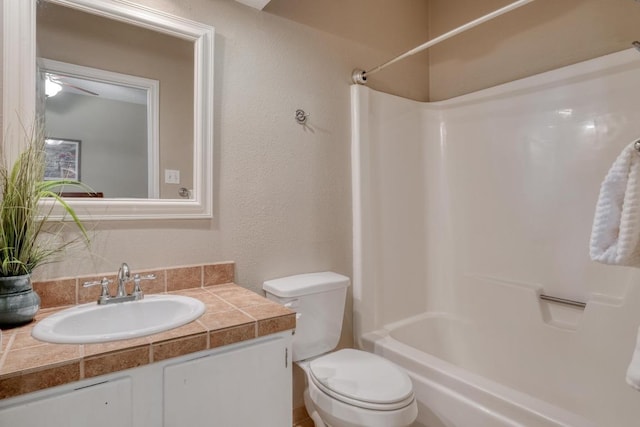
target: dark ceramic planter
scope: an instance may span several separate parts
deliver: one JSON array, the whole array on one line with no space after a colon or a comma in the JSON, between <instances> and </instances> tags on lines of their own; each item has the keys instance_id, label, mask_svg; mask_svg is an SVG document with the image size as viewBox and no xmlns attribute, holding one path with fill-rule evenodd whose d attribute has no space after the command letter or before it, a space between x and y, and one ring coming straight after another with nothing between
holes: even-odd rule
<instances>
[{"instance_id":1,"label":"dark ceramic planter","mask_svg":"<svg viewBox=\"0 0 640 427\"><path fill-rule=\"evenodd\" d=\"M29 274L20 276L0 277L0 327L11 327L26 323L32 320L39 309L40 303L40 297L33 291Z\"/></svg>"}]
</instances>

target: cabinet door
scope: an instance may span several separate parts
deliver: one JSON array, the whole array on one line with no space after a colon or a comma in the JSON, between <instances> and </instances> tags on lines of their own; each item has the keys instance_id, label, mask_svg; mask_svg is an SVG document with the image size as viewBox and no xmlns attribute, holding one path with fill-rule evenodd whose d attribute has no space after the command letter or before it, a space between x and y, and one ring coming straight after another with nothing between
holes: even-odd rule
<instances>
[{"instance_id":1,"label":"cabinet door","mask_svg":"<svg viewBox=\"0 0 640 427\"><path fill-rule=\"evenodd\" d=\"M255 344L250 344L212 355L166 367L164 374L164 427L215 427L248 427L252 426L271 427L291 426L291 365L287 339L279 338Z\"/></svg>"},{"instance_id":2,"label":"cabinet door","mask_svg":"<svg viewBox=\"0 0 640 427\"><path fill-rule=\"evenodd\" d=\"M80 389L35 399L12 406L0 409L0 426L4 427L15 426L35 426L96 427L132 427L132 403L131 378L122 378L98 384Z\"/></svg>"}]
</instances>

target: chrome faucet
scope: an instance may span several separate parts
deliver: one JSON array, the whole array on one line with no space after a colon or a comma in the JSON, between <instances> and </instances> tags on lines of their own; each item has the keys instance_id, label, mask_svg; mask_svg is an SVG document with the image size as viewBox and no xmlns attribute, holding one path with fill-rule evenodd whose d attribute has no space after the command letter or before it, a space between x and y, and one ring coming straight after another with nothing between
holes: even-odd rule
<instances>
[{"instance_id":1,"label":"chrome faucet","mask_svg":"<svg viewBox=\"0 0 640 427\"><path fill-rule=\"evenodd\" d=\"M87 287L99 285L102 286L101 294L97 301L99 305L139 300L145 298L140 286L141 281L146 280L152 280L156 278L155 274L150 274L145 276L141 276L135 273L132 280L128 263L122 263L122 264L117 273L117 281L118 281L116 294L112 296L109 292L108 285L113 282L113 281L104 277L102 280L83 283L83 287ZM133 291L128 295L124 286L130 281L134 281L134 286Z\"/></svg>"},{"instance_id":2,"label":"chrome faucet","mask_svg":"<svg viewBox=\"0 0 640 427\"><path fill-rule=\"evenodd\" d=\"M125 284L130 281L130 271L129 267L127 263L122 263L117 276L118 284L116 297L119 298L127 296L125 289Z\"/></svg>"}]
</instances>

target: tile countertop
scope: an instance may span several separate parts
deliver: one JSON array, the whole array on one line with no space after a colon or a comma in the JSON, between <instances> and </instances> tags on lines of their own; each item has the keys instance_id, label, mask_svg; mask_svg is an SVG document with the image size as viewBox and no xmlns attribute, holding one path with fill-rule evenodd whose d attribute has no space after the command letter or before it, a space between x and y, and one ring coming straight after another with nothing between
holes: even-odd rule
<instances>
[{"instance_id":1,"label":"tile countertop","mask_svg":"<svg viewBox=\"0 0 640 427\"><path fill-rule=\"evenodd\" d=\"M205 302L206 311L200 318L186 325L167 331L145 337L97 344L73 345L44 343L31 337L31 331L37 321L68 306L41 310L37 315L35 321L20 327L2 331L2 352L0 356L0 399L12 397L50 387L144 365L157 361L214 348L295 328L295 313L288 309L236 284L224 284L184 290L169 293L193 297Z\"/></svg>"}]
</instances>

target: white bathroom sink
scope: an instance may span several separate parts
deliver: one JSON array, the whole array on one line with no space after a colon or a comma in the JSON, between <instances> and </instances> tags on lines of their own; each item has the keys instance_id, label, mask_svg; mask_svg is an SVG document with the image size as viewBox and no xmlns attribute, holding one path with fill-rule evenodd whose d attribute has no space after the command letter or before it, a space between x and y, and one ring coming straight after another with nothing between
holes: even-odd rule
<instances>
[{"instance_id":1,"label":"white bathroom sink","mask_svg":"<svg viewBox=\"0 0 640 427\"><path fill-rule=\"evenodd\" d=\"M201 316L205 310L205 305L199 300L189 297L173 295L150 295L141 300L128 302L100 305L93 303L76 306L56 313L38 322L32 330L32 336L38 340L55 343L80 344L96 343L140 337L172 329L190 322Z\"/></svg>"}]
</instances>

